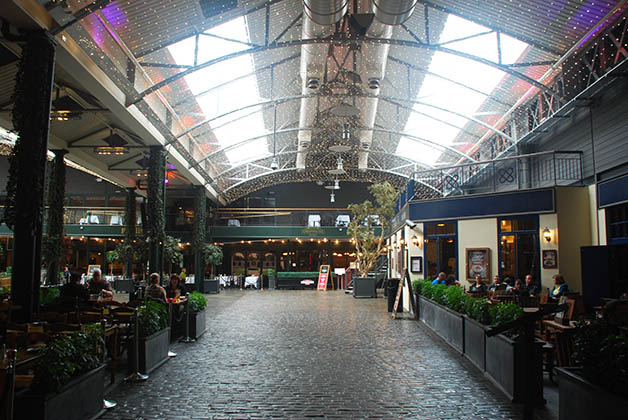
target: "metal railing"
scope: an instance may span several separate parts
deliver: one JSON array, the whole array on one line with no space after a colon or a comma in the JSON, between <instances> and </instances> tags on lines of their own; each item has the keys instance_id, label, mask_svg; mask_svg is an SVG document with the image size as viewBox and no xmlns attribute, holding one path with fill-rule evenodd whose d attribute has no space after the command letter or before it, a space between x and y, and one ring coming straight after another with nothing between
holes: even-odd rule
<instances>
[{"instance_id":1,"label":"metal railing","mask_svg":"<svg viewBox=\"0 0 628 420\"><path fill-rule=\"evenodd\" d=\"M550 151L537 153L507 157L488 161L478 162L416 172L412 176L411 181L414 185L414 192L410 200L423 200L465 195L511 191L559 186L582 185L583 177L582 151Z\"/></svg>"}]
</instances>

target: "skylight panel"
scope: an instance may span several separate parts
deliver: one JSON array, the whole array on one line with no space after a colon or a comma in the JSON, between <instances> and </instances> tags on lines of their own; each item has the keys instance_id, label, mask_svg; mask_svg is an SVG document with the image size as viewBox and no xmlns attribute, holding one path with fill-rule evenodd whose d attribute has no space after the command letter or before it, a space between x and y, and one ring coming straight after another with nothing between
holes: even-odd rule
<instances>
[{"instance_id":1,"label":"skylight panel","mask_svg":"<svg viewBox=\"0 0 628 420\"><path fill-rule=\"evenodd\" d=\"M433 56L429 68L429 72L443 76L479 91L477 92L428 74L425 78L416 99L418 103L413 108L423 114L411 113L404 131L433 141L442 145L450 145L470 119L464 117L482 118L475 115L488 96L479 92L491 94L506 74L498 69L474 60L453 54L437 51ZM444 47L496 62L498 62L497 43L497 36L487 28L455 16L449 15L439 41L441 43L448 42ZM442 152L433 148L429 151L423 149L428 146L418 147L416 142L402 138L397 149L397 153L408 155L415 159L419 156L424 163L434 163ZM528 45L502 34L501 39L502 63L512 63L517 61ZM482 34L467 39L459 40L477 34Z\"/></svg>"},{"instance_id":2,"label":"skylight panel","mask_svg":"<svg viewBox=\"0 0 628 420\"><path fill-rule=\"evenodd\" d=\"M205 120L211 120L210 124L219 143L224 148L246 139L265 133L265 127L261 112L255 112L257 108L249 106L261 102L255 75L245 76L254 72L252 57L248 54L220 62L185 76L186 81L204 115ZM203 63L230 54L245 50L250 47L239 42L234 42L208 36L199 36L198 63ZM242 16L211 29L211 33L223 37L249 43L245 20ZM194 60L195 42L193 36L168 48L176 63L187 64ZM248 154L256 153L263 155L268 148L264 138L264 142L257 142L255 147L245 148L237 154L230 152L226 153L230 162L234 163L253 156ZM216 87L239 78L239 79L218 88Z\"/></svg>"}]
</instances>

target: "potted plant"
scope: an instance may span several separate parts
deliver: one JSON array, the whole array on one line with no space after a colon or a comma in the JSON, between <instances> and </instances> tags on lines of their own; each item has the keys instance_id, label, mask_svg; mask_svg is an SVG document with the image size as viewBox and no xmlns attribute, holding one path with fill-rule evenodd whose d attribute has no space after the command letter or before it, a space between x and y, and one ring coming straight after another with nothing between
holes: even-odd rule
<instances>
[{"instance_id":1,"label":"potted plant","mask_svg":"<svg viewBox=\"0 0 628 420\"><path fill-rule=\"evenodd\" d=\"M188 309L190 313L189 318L189 337L197 339L206 331L206 313L205 309L207 304L207 299L199 292L194 291L188 295Z\"/></svg>"},{"instance_id":2,"label":"potted plant","mask_svg":"<svg viewBox=\"0 0 628 420\"><path fill-rule=\"evenodd\" d=\"M605 318L594 320L582 320L577 323L573 338L573 349L572 360L575 367L557 369L559 380L559 419L624 419L628 410L628 335L617 326Z\"/></svg>"},{"instance_id":3,"label":"potted plant","mask_svg":"<svg viewBox=\"0 0 628 420\"><path fill-rule=\"evenodd\" d=\"M104 382L104 374L103 355L104 347L102 327L98 324L84 326L83 332L60 335L44 347L34 372L34 379L29 390L15 396L15 418L25 418L55 420L81 420L97 416L103 410Z\"/></svg>"},{"instance_id":4,"label":"potted plant","mask_svg":"<svg viewBox=\"0 0 628 420\"><path fill-rule=\"evenodd\" d=\"M205 266L210 265L210 280L205 280L203 277L203 293L219 293L220 289L218 279L211 279L214 270L214 266L221 264L223 259L223 254L222 249L218 246L210 244L205 244L202 248L202 256ZM199 273L199 275L203 275L203 273Z\"/></svg>"},{"instance_id":5,"label":"potted plant","mask_svg":"<svg viewBox=\"0 0 628 420\"><path fill-rule=\"evenodd\" d=\"M180 267L183 262L183 255L180 243L181 239L167 235L164 242L163 247L163 255L165 260L168 264L168 273L171 273L173 267Z\"/></svg>"},{"instance_id":6,"label":"potted plant","mask_svg":"<svg viewBox=\"0 0 628 420\"><path fill-rule=\"evenodd\" d=\"M347 231L351 236L356 249L356 264L360 277L354 280L354 297L376 297L375 278L369 276L369 272L373 269L378 258L384 251L386 244L386 236L387 230L390 226L390 221L395 213L395 205L398 194L397 189L387 182L380 184L374 184L368 187L375 200L375 204L368 200L358 204L351 204L347 207L352 211L352 218ZM376 232L376 226L380 227L379 235Z\"/></svg>"},{"instance_id":7,"label":"potted plant","mask_svg":"<svg viewBox=\"0 0 628 420\"><path fill-rule=\"evenodd\" d=\"M164 304L151 300L147 300L138 307L139 353L139 368L133 366L135 348L132 344L129 356L131 370L138 370L142 373L149 373L168 360L169 340L168 315Z\"/></svg>"}]
</instances>

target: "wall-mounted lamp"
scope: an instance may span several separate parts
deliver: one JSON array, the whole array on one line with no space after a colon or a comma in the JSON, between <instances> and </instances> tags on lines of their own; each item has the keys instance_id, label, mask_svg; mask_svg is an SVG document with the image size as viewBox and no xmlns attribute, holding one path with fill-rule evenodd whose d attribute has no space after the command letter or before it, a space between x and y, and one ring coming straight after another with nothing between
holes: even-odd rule
<instances>
[{"instance_id":1,"label":"wall-mounted lamp","mask_svg":"<svg viewBox=\"0 0 628 420\"><path fill-rule=\"evenodd\" d=\"M411 240L413 245L420 248L421 242L417 236L415 235L413 235Z\"/></svg>"},{"instance_id":2,"label":"wall-mounted lamp","mask_svg":"<svg viewBox=\"0 0 628 420\"><path fill-rule=\"evenodd\" d=\"M547 227L546 226L543 230L542 234L547 243L550 243L552 239L552 234L549 228Z\"/></svg>"},{"instance_id":3,"label":"wall-mounted lamp","mask_svg":"<svg viewBox=\"0 0 628 420\"><path fill-rule=\"evenodd\" d=\"M400 245L404 245L405 244L405 240L403 239L404 238L400 239Z\"/></svg>"}]
</instances>

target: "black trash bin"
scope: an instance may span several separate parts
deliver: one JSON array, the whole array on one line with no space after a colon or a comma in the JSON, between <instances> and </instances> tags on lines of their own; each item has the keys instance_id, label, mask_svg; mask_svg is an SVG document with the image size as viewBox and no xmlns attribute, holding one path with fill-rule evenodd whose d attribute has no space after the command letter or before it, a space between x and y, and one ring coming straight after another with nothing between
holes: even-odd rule
<instances>
[{"instance_id":1,"label":"black trash bin","mask_svg":"<svg viewBox=\"0 0 628 420\"><path fill-rule=\"evenodd\" d=\"M393 312L395 300L396 299L397 291L400 279L392 278L387 280L387 286L388 308L388 312ZM398 312L402 312L403 305L402 304L403 294L400 298L398 309Z\"/></svg>"}]
</instances>

